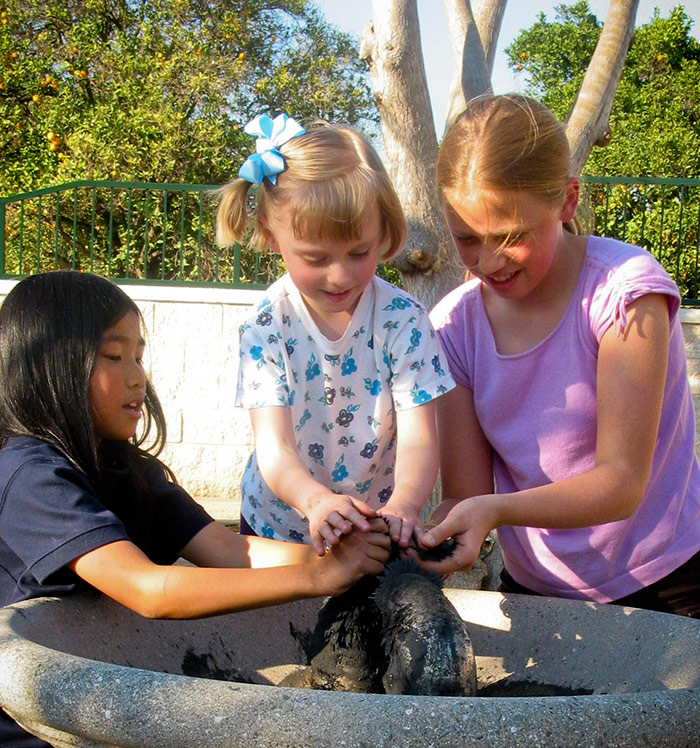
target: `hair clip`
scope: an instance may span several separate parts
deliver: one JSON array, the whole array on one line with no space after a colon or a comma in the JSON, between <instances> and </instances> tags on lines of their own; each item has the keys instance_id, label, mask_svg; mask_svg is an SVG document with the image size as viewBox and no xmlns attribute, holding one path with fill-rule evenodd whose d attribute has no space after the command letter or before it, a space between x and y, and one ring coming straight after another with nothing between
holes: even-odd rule
<instances>
[{"instance_id":1,"label":"hair clip","mask_svg":"<svg viewBox=\"0 0 700 748\"><path fill-rule=\"evenodd\" d=\"M277 175L285 170L286 163L278 148L289 140L305 133L305 129L295 120L283 113L273 119L264 114L256 117L245 125L244 130L247 134L257 136L256 152L246 159L240 168L238 173L239 177L253 184L260 184L266 177L272 184L276 184Z\"/></svg>"}]
</instances>

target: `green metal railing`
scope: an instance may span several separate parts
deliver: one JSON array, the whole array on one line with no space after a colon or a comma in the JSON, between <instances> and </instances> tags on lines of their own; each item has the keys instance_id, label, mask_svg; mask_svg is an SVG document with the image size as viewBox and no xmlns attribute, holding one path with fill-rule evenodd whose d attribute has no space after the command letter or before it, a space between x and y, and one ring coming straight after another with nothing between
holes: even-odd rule
<instances>
[{"instance_id":1,"label":"green metal railing","mask_svg":"<svg viewBox=\"0 0 700 748\"><path fill-rule=\"evenodd\" d=\"M45 270L65 268L94 272L119 281L256 288L265 287L280 274L276 255L255 252L240 246L224 249L217 246L214 238L217 201L217 185L204 185L81 181L0 199L0 277L13 278ZM584 177L581 214L586 231L620 239L646 248L660 261L679 286L686 305L700 306L700 179L659 179L608 177Z\"/></svg>"},{"instance_id":2,"label":"green metal railing","mask_svg":"<svg viewBox=\"0 0 700 748\"><path fill-rule=\"evenodd\" d=\"M0 277L13 278L41 271L64 268L93 272L120 281L176 284L221 285L240 288L264 288L279 274L275 255L256 253L241 247L221 248L214 241L218 186L210 185L78 181L56 187L0 198Z\"/></svg>"},{"instance_id":3,"label":"green metal railing","mask_svg":"<svg viewBox=\"0 0 700 748\"><path fill-rule=\"evenodd\" d=\"M582 215L586 229L599 235L616 238L645 248L657 258L678 285L685 305L700 307L700 179L664 179L609 177L583 177Z\"/></svg>"}]
</instances>

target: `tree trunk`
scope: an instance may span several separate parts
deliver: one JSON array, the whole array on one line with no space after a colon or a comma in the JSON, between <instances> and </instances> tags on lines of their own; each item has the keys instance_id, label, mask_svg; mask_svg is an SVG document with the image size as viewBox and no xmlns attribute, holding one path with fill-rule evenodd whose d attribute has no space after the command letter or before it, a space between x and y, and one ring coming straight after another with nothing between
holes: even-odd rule
<instances>
[{"instance_id":1,"label":"tree trunk","mask_svg":"<svg viewBox=\"0 0 700 748\"><path fill-rule=\"evenodd\" d=\"M633 35L635 21L639 0L611 0L604 27L567 122L566 131L571 150L572 173L579 175L594 145L605 146L610 140L609 116L624 63Z\"/></svg>"},{"instance_id":2,"label":"tree trunk","mask_svg":"<svg viewBox=\"0 0 700 748\"><path fill-rule=\"evenodd\" d=\"M440 207L435 184L435 166L438 148L422 56L416 0L373 0L373 24L364 29L359 55L368 62L380 116L386 168L401 200L408 224L407 245L393 263L401 272L407 290L429 307L463 279L463 270L453 250Z\"/></svg>"},{"instance_id":3,"label":"tree trunk","mask_svg":"<svg viewBox=\"0 0 700 748\"><path fill-rule=\"evenodd\" d=\"M448 103L445 131L449 128L456 118L465 109L467 101L476 96L491 92L490 73L487 67L485 52L469 0L445 0L445 6L451 43L455 61L455 65Z\"/></svg>"},{"instance_id":4,"label":"tree trunk","mask_svg":"<svg viewBox=\"0 0 700 748\"><path fill-rule=\"evenodd\" d=\"M507 0L478 0L474 5L474 17L483 47L488 75L492 75L498 39L501 27L504 12L507 4Z\"/></svg>"}]
</instances>

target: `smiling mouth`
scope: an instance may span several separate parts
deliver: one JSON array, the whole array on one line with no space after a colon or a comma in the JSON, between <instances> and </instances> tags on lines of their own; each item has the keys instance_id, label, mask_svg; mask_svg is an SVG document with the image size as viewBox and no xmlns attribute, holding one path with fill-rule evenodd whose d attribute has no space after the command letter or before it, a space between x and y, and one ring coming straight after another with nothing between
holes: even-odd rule
<instances>
[{"instance_id":1,"label":"smiling mouth","mask_svg":"<svg viewBox=\"0 0 700 748\"><path fill-rule=\"evenodd\" d=\"M493 276L487 276L488 279L495 284L502 284L507 282L511 280L519 271L515 271L506 275L502 275L497 277Z\"/></svg>"}]
</instances>

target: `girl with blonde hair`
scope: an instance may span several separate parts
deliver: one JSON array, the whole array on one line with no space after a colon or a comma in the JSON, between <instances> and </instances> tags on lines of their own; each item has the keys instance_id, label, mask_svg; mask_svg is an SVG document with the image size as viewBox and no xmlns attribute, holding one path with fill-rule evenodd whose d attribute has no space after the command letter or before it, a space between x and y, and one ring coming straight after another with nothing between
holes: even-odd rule
<instances>
[{"instance_id":1,"label":"girl with blonde hair","mask_svg":"<svg viewBox=\"0 0 700 748\"><path fill-rule=\"evenodd\" d=\"M454 535L458 548L452 558L430 567L442 572L473 565L486 534L497 527L505 565L501 589L601 602L613 602L693 616L700 615L700 471L696 457L693 405L687 377L683 334L678 313L681 298L675 284L648 251L614 240L573 233L580 186L570 170L566 135L552 113L535 101L519 96L489 96L473 100L447 133L438 156L437 177L448 224L459 256L473 277L438 303L431 316L458 386L437 403L443 498L432 519L440 524L421 539L426 548Z\"/></svg>"},{"instance_id":2,"label":"girl with blonde hair","mask_svg":"<svg viewBox=\"0 0 700 748\"><path fill-rule=\"evenodd\" d=\"M282 257L287 273L271 286L255 313L241 327L239 380L236 403L249 410L256 446L242 478L242 531L293 542L310 542L320 555L354 527L366 532L369 518L379 514L386 519L392 539L404 548L423 534L417 514L431 493L438 467L433 401L453 386L426 311L415 299L376 276L377 263L397 255L405 240L405 222L398 198L379 158L365 138L347 126L321 125L307 132L285 114L273 119L262 115L248 124L246 131L257 136L256 153L243 164L238 178L224 188L218 214L218 239L224 245L240 240L251 227L253 246L265 246Z\"/></svg>"}]
</instances>

